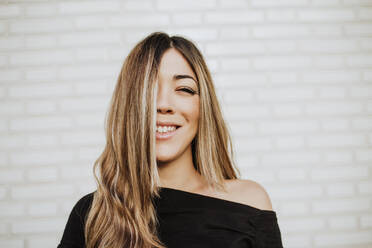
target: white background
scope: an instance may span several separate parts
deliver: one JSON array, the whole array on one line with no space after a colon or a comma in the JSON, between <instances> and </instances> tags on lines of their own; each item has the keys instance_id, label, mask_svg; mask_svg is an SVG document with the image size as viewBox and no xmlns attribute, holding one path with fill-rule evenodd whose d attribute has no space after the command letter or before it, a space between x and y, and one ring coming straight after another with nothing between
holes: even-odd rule
<instances>
[{"instance_id":1,"label":"white background","mask_svg":"<svg viewBox=\"0 0 372 248\"><path fill-rule=\"evenodd\" d=\"M238 164L244 178L255 180L265 187L271 198L281 230L284 247L294 248L301 247L372 247L372 0L174 0L138 1L67 1L1 0L0 5L0 247L23 248L55 247L60 240L68 216L75 202L95 188L92 171L93 164L102 151L105 143L103 125L110 98L125 56L139 40L154 31L163 31L184 36L194 41L202 51L212 72L225 117L232 131Z\"/></svg>"}]
</instances>

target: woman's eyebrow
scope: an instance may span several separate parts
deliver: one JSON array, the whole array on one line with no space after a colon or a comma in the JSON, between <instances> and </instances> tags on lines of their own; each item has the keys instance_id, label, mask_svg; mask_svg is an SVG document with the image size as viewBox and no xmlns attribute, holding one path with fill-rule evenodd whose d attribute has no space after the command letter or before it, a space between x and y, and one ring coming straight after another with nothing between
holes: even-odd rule
<instances>
[{"instance_id":1,"label":"woman's eyebrow","mask_svg":"<svg viewBox=\"0 0 372 248\"><path fill-rule=\"evenodd\" d=\"M173 77L174 80L184 79L185 78L189 78L195 81L195 83L197 83L196 81L192 76L183 74L175 74Z\"/></svg>"}]
</instances>

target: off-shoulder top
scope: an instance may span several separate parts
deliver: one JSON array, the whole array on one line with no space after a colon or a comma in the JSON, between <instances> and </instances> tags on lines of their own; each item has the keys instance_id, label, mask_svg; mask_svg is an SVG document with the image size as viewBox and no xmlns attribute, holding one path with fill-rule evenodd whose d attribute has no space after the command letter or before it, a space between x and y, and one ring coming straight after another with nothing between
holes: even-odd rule
<instances>
[{"instance_id":1,"label":"off-shoulder top","mask_svg":"<svg viewBox=\"0 0 372 248\"><path fill-rule=\"evenodd\" d=\"M283 248L281 234L277 219L276 212L272 210L264 210L240 203L181 190L170 188L160 187L160 198L155 198L155 206L159 222L158 230L160 240L169 248ZM82 197L75 205L70 214L60 242L57 248L81 248L85 247L84 236L84 229L85 217L88 211L93 198L93 192Z\"/></svg>"}]
</instances>

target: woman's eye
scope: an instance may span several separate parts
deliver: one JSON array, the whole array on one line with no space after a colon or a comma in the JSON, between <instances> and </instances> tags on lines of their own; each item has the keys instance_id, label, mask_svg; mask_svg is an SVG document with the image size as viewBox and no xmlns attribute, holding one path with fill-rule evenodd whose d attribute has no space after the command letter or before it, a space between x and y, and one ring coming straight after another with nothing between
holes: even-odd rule
<instances>
[{"instance_id":1,"label":"woman's eye","mask_svg":"<svg viewBox=\"0 0 372 248\"><path fill-rule=\"evenodd\" d=\"M182 90L189 93L193 95L195 94L195 91L192 90L187 88L183 88L180 90Z\"/></svg>"}]
</instances>

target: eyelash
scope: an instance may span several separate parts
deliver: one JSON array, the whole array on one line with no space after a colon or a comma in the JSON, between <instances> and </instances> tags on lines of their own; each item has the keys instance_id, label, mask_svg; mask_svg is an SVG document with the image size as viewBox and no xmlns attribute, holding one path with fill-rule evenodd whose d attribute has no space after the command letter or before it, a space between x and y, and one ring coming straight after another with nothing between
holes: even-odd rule
<instances>
[{"instance_id":1,"label":"eyelash","mask_svg":"<svg viewBox=\"0 0 372 248\"><path fill-rule=\"evenodd\" d=\"M192 90L187 88L181 88L180 90L186 91L187 92L193 95L195 94L195 91Z\"/></svg>"}]
</instances>

